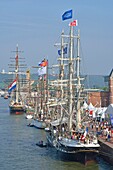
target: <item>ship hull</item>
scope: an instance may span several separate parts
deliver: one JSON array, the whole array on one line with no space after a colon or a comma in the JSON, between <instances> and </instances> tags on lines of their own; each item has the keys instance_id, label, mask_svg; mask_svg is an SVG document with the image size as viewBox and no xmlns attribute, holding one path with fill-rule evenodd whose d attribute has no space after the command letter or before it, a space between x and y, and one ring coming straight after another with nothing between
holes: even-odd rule
<instances>
[{"instance_id":1,"label":"ship hull","mask_svg":"<svg viewBox=\"0 0 113 170\"><path fill-rule=\"evenodd\" d=\"M20 105L11 105L10 107L9 105L10 113L13 114L23 114L25 111L24 106L23 108L23 104L22 106Z\"/></svg>"},{"instance_id":2,"label":"ship hull","mask_svg":"<svg viewBox=\"0 0 113 170\"><path fill-rule=\"evenodd\" d=\"M74 148L66 147L62 146L64 147L60 146L62 147L57 148L58 153L61 158L67 160L72 161L79 162L83 164L86 164L91 161L96 161L96 159L98 155L98 150L95 150L95 148L89 148L91 149L87 148L82 148L82 149L78 147Z\"/></svg>"},{"instance_id":3,"label":"ship hull","mask_svg":"<svg viewBox=\"0 0 113 170\"><path fill-rule=\"evenodd\" d=\"M40 121L42 120L35 119L33 124L35 128L41 129L45 129L46 128L46 124L45 121Z\"/></svg>"},{"instance_id":4,"label":"ship hull","mask_svg":"<svg viewBox=\"0 0 113 170\"><path fill-rule=\"evenodd\" d=\"M99 152L99 148L98 147L94 148L96 147L71 147L64 145L63 145L58 141L56 141L56 139L47 135L47 139L48 145L49 145L55 148L58 154L58 158L59 157L63 160L68 161L72 161L79 162L86 165L87 164L90 162L96 162L97 157Z\"/></svg>"},{"instance_id":5,"label":"ship hull","mask_svg":"<svg viewBox=\"0 0 113 170\"><path fill-rule=\"evenodd\" d=\"M96 159L98 155L98 153L94 152L87 151L89 152L79 150L79 151L76 152L78 153L71 153L65 152L67 153L60 151L62 150L56 150L58 151L58 155L59 155L61 159L71 161L79 162L85 165L89 163L90 162L96 162Z\"/></svg>"}]
</instances>

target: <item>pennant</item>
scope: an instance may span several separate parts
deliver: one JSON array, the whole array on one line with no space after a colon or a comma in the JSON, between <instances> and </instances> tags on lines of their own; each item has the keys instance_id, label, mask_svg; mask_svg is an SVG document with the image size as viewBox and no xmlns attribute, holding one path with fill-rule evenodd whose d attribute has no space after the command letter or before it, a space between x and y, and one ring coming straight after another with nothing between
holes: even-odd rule
<instances>
[{"instance_id":1,"label":"pennant","mask_svg":"<svg viewBox=\"0 0 113 170\"><path fill-rule=\"evenodd\" d=\"M8 92L10 92L16 88L16 79L9 85L8 90Z\"/></svg>"},{"instance_id":2,"label":"pennant","mask_svg":"<svg viewBox=\"0 0 113 170\"><path fill-rule=\"evenodd\" d=\"M78 20L75 20L68 25L70 26L78 26Z\"/></svg>"},{"instance_id":3,"label":"pennant","mask_svg":"<svg viewBox=\"0 0 113 170\"><path fill-rule=\"evenodd\" d=\"M69 19L73 18L72 17L72 10L70 10L66 11L62 16L62 19L63 21Z\"/></svg>"}]
</instances>

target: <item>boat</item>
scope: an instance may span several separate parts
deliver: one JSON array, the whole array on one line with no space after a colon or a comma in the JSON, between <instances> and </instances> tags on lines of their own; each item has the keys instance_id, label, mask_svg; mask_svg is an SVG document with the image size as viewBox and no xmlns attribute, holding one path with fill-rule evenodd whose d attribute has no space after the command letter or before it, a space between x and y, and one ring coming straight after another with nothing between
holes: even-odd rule
<instances>
[{"instance_id":1,"label":"boat","mask_svg":"<svg viewBox=\"0 0 113 170\"><path fill-rule=\"evenodd\" d=\"M10 101L9 105L10 113L15 114L23 114L25 110L25 106L23 100L22 101L22 96L20 90L21 87L20 82L19 75L21 74L19 70L21 64L19 64L19 58L18 54L19 50L18 49L18 44L16 47L16 57L14 58L15 60L15 64L11 64L11 68L14 67L15 69L15 71L11 73L15 75L15 77L13 81L9 86L8 89L9 94L10 92L11 98L10 96Z\"/></svg>"},{"instance_id":2,"label":"boat","mask_svg":"<svg viewBox=\"0 0 113 170\"><path fill-rule=\"evenodd\" d=\"M33 119L33 115L30 114L26 114L25 118L26 116L26 119Z\"/></svg>"},{"instance_id":3,"label":"boat","mask_svg":"<svg viewBox=\"0 0 113 170\"><path fill-rule=\"evenodd\" d=\"M33 124L35 128L39 129L43 129L44 130L48 125L49 123L50 125L50 121L51 119L46 117L46 115L45 115L41 112L39 112L40 114L37 118L36 114L36 112L33 120Z\"/></svg>"},{"instance_id":4,"label":"boat","mask_svg":"<svg viewBox=\"0 0 113 170\"><path fill-rule=\"evenodd\" d=\"M23 114L25 110L24 111L24 106L21 102L17 102L11 101L13 102L10 102L9 107L10 109L10 113L14 114L12 113L17 114Z\"/></svg>"},{"instance_id":5,"label":"boat","mask_svg":"<svg viewBox=\"0 0 113 170\"><path fill-rule=\"evenodd\" d=\"M34 117L34 97L32 96L32 92L34 96L35 94L36 93L32 91L32 85L34 82L35 81L31 80L30 76L31 78L30 74L30 70L27 70L26 73L26 86L24 90L25 91L27 91L26 97L25 108L26 112L25 113L25 118L28 119L33 119Z\"/></svg>"},{"instance_id":6,"label":"boat","mask_svg":"<svg viewBox=\"0 0 113 170\"><path fill-rule=\"evenodd\" d=\"M26 126L30 127L34 127L34 124L32 123L30 123Z\"/></svg>"},{"instance_id":7,"label":"boat","mask_svg":"<svg viewBox=\"0 0 113 170\"><path fill-rule=\"evenodd\" d=\"M33 119L34 115L34 110L33 106L27 105L25 105L25 118L28 119Z\"/></svg>"},{"instance_id":8,"label":"boat","mask_svg":"<svg viewBox=\"0 0 113 170\"><path fill-rule=\"evenodd\" d=\"M70 26L70 35L65 37L70 37L68 38L70 39L69 46L69 58L64 58L64 50L63 52L64 47L63 40L62 40L65 36L63 32L62 34L61 45L61 49L60 65L62 66L60 70L60 79L54 82L56 86L58 81L58 84L61 88L61 96L60 94L61 101L65 101L64 105L61 104L60 113L60 118L56 120L51 122L50 127L45 129L47 134L47 139L48 145L49 145L55 148L58 154L65 159L69 160L73 160L85 164L89 161L91 160L95 161L96 158L99 152L100 145L98 144L98 140L95 134L91 133L88 132L88 128L85 123L85 120L82 118L81 113L81 109L83 102L85 94L84 95L83 87L81 82L83 81L83 77L80 76L80 60L81 60L79 52L80 47L80 33L79 29L78 32L76 36L74 34L74 27L72 23ZM68 75L66 80L62 75L64 75L64 61L67 61L68 71ZM73 52L74 42L74 38L78 39L77 40L77 57L74 57ZM75 70L75 74L74 76L74 72ZM66 88L67 92L65 90ZM75 68L73 67L76 66Z\"/></svg>"},{"instance_id":9,"label":"boat","mask_svg":"<svg viewBox=\"0 0 113 170\"><path fill-rule=\"evenodd\" d=\"M8 99L9 98L8 95L4 95L4 99Z\"/></svg>"},{"instance_id":10,"label":"boat","mask_svg":"<svg viewBox=\"0 0 113 170\"><path fill-rule=\"evenodd\" d=\"M36 103L35 108L34 115L33 124L35 128L40 129L45 129L46 127L45 117L43 112L42 103L42 99L41 100L41 104L39 108L37 104L38 104L38 98L36 98L36 100L35 105ZM40 97L42 98L42 96Z\"/></svg>"},{"instance_id":11,"label":"boat","mask_svg":"<svg viewBox=\"0 0 113 170\"><path fill-rule=\"evenodd\" d=\"M41 140L42 141L40 141L37 143L36 144L37 146L42 147L47 147L47 144Z\"/></svg>"},{"instance_id":12,"label":"boat","mask_svg":"<svg viewBox=\"0 0 113 170\"><path fill-rule=\"evenodd\" d=\"M46 127L46 122L43 120L38 119L34 119L33 122L34 127L38 129L45 129Z\"/></svg>"},{"instance_id":13,"label":"boat","mask_svg":"<svg viewBox=\"0 0 113 170\"><path fill-rule=\"evenodd\" d=\"M37 94L35 102L35 107L34 118L33 123L35 128L41 129L45 129L47 126L49 122L50 124L50 118L48 118L47 111L48 109L46 104L48 101L48 60L45 59L41 61L38 68L39 69L38 72L39 77L38 81L37 90ZM44 68L44 72L42 71ZM40 78L41 75L41 80Z\"/></svg>"}]
</instances>

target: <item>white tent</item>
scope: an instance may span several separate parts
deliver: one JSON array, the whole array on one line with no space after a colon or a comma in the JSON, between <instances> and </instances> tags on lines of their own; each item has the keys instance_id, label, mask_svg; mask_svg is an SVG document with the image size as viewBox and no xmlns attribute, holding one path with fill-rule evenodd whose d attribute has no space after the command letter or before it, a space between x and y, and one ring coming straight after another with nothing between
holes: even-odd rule
<instances>
[{"instance_id":1,"label":"white tent","mask_svg":"<svg viewBox=\"0 0 113 170\"><path fill-rule=\"evenodd\" d=\"M105 107L101 107L99 108L98 108L96 113L98 118L99 116L101 119L105 119L105 112L107 108Z\"/></svg>"},{"instance_id":2,"label":"white tent","mask_svg":"<svg viewBox=\"0 0 113 170\"><path fill-rule=\"evenodd\" d=\"M97 108L95 107L93 111L93 116L92 114L93 118L97 118L96 117Z\"/></svg>"},{"instance_id":3,"label":"white tent","mask_svg":"<svg viewBox=\"0 0 113 170\"><path fill-rule=\"evenodd\" d=\"M95 117L95 113L94 113L95 107L92 105L92 103L91 103L88 105L88 110L89 110L89 116L93 116L93 119ZM93 115L94 115L94 116Z\"/></svg>"},{"instance_id":4,"label":"white tent","mask_svg":"<svg viewBox=\"0 0 113 170\"><path fill-rule=\"evenodd\" d=\"M89 110L94 110L95 107L91 104L93 103L90 103L88 107Z\"/></svg>"},{"instance_id":5,"label":"white tent","mask_svg":"<svg viewBox=\"0 0 113 170\"><path fill-rule=\"evenodd\" d=\"M106 118L113 117L113 104L110 104L107 108L105 112L105 116L108 117Z\"/></svg>"},{"instance_id":6,"label":"white tent","mask_svg":"<svg viewBox=\"0 0 113 170\"><path fill-rule=\"evenodd\" d=\"M88 103L87 105L86 100L83 105L83 109L88 109Z\"/></svg>"}]
</instances>

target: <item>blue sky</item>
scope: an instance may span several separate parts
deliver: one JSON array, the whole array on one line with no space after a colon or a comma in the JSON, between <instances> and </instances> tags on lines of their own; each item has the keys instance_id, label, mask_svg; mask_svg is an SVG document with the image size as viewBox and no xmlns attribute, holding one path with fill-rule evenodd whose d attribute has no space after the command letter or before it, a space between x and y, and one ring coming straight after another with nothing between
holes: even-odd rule
<instances>
[{"instance_id":1,"label":"blue sky","mask_svg":"<svg viewBox=\"0 0 113 170\"><path fill-rule=\"evenodd\" d=\"M27 65L33 72L38 71L35 69L33 70L32 66L36 66L43 58L47 58L50 65L56 64L58 55L57 54L58 48L54 47L54 44L61 41L60 36L63 29L66 35L69 33L69 27L68 25L71 20L62 21L61 17L64 12L71 9L73 10L73 20L78 19L79 24L78 28L80 29L81 35L81 45L82 53L81 51L82 65L82 69L85 74L108 75L113 67L113 0L56 0L58 1L50 0L0 0L0 60L1 58L0 66L0 70L3 69L8 70L8 65L10 61L10 57L16 56L11 51L15 50L17 43L19 46L20 51L21 50L25 52L19 55L25 57Z\"/></svg>"}]
</instances>

